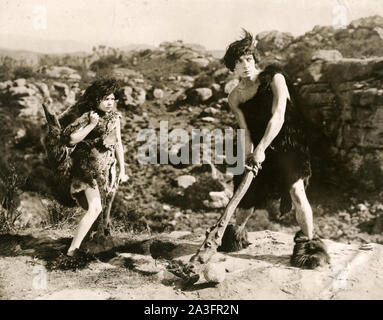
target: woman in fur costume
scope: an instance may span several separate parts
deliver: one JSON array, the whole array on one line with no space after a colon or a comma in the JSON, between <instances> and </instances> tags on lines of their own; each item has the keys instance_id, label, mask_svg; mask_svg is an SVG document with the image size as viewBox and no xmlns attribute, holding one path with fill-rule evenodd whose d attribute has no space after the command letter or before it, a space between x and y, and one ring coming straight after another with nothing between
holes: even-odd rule
<instances>
[{"instance_id":1,"label":"woman in fur costume","mask_svg":"<svg viewBox=\"0 0 383 320\"><path fill-rule=\"evenodd\" d=\"M125 173L123 148L121 140L120 121L121 115L116 110L116 98L119 88L117 81L113 79L102 79L94 82L87 88L77 104L72 107L60 117L59 121L62 128L61 142L70 152L71 163L70 168L70 193L81 207L87 210L80 222L77 231L67 252L67 256L73 256L79 248L84 238L99 215L105 208L108 196L116 190L118 183L127 181L128 177ZM116 167L117 163L119 167L119 176L116 175Z\"/></svg>"}]
</instances>

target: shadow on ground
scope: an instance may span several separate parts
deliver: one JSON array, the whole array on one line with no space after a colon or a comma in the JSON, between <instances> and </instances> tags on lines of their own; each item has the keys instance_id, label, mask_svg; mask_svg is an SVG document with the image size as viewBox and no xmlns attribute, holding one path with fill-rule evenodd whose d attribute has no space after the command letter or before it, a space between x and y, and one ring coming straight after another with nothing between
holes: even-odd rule
<instances>
[{"instance_id":1,"label":"shadow on ground","mask_svg":"<svg viewBox=\"0 0 383 320\"><path fill-rule=\"evenodd\" d=\"M50 269L72 270L79 269L86 267L88 263L97 259L103 262L107 262L115 257L119 253L132 253L151 256L154 259L160 259L171 260L189 254L195 253L199 246L194 244L184 243L177 243L172 239L164 239L152 238L144 240L139 240L132 238L121 238L109 236L104 236L84 243L79 254L74 257L67 257L65 254L71 242L71 238L65 238L53 239L48 237L36 238L30 235L12 235L6 234L0 236L0 256L18 256L23 255L41 259L47 262L46 267ZM129 268L129 263L125 266Z\"/></svg>"}]
</instances>

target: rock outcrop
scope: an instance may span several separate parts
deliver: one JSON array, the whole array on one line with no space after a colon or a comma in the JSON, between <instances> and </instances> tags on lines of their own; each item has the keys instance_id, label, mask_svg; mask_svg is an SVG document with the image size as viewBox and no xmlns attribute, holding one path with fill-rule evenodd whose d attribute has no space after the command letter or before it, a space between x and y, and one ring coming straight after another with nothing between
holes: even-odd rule
<instances>
[{"instance_id":1,"label":"rock outcrop","mask_svg":"<svg viewBox=\"0 0 383 320\"><path fill-rule=\"evenodd\" d=\"M312 129L318 131L312 135L318 140L325 136L329 145L330 152L337 158L336 162L349 174L342 177L346 180L349 179L363 188L371 191L381 189L383 185L383 142L381 138L383 134L383 94L381 77L383 73L383 58L356 59L322 56L316 59L302 74L299 90L300 94L303 99L303 110L312 124Z\"/></svg>"},{"instance_id":2,"label":"rock outcrop","mask_svg":"<svg viewBox=\"0 0 383 320\"><path fill-rule=\"evenodd\" d=\"M373 56L378 57L383 55L383 17L375 15L371 17L363 18L352 21L346 28L335 28L332 26L316 26L310 31L301 36L294 38L290 34L276 31L271 31L263 32L257 35L257 48L261 56L261 63L266 64L272 62L279 62L287 66L294 73L298 67L305 67L309 64L314 52L321 49L326 50L338 50L345 58L364 58Z\"/></svg>"},{"instance_id":3,"label":"rock outcrop","mask_svg":"<svg viewBox=\"0 0 383 320\"><path fill-rule=\"evenodd\" d=\"M202 68L207 66L210 62L214 60L211 54L208 53L206 49L202 46L197 44L192 44L184 43L180 40L181 41L169 42L163 42L158 46L165 51L167 56L182 60L191 62Z\"/></svg>"},{"instance_id":4,"label":"rock outcrop","mask_svg":"<svg viewBox=\"0 0 383 320\"><path fill-rule=\"evenodd\" d=\"M43 99L41 92L38 87L29 81L27 83L26 79L18 79L14 81L8 81L1 83L0 88L0 94L2 97L3 103L7 105L7 107L15 110L17 115L23 118L33 118L36 120L42 116L42 112L41 103Z\"/></svg>"},{"instance_id":5,"label":"rock outcrop","mask_svg":"<svg viewBox=\"0 0 383 320\"><path fill-rule=\"evenodd\" d=\"M63 66L50 66L48 67L43 67L41 71L41 73L49 77L57 79L64 80L62 79L73 81L77 81L81 80L81 77L75 69L69 67Z\"/></svg>"}]
</instances>

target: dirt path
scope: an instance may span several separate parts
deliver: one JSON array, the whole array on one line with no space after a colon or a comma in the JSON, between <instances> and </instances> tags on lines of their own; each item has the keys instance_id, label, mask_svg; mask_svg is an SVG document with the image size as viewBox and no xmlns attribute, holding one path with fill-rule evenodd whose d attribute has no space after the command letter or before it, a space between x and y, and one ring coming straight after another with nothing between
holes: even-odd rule
<instances>
[{"instance_id":1,"label":"dirt path","mask_svg":"<svg viewBox=\"0 0 383 320\"><path fill-rule=\"evenodd\" d=\"M4 243L1 248L0 261L0 299L141 299L146 300L167 299L171 300L188 299L246 299L250 300L261 299L383 299L383 245L373 244L364 246L343 244L325 240L331 259L331 264L316 270L302 270L290 266L289 259L293 246L292 235L267 231L249 233L250 244L248 248L236 253L226 254L217 253L216 260L226 268L226 280L217 285L209 284L203 278L189 289L182 289L182 281L165 270L165 259L155 259L149 252L133 253L127 250L114 253L112 257L103 262L99 260L93 261L84 268L76 271L66 270L58 270L46 271L44 260L34 257L36 253L24 243L16 247L17 255L6 254ZM175 232L156 242L150 242L149 251L154 248L165 249L163 253L186 262L203 239L187 233Z\"/></svg>"}]
</instances>

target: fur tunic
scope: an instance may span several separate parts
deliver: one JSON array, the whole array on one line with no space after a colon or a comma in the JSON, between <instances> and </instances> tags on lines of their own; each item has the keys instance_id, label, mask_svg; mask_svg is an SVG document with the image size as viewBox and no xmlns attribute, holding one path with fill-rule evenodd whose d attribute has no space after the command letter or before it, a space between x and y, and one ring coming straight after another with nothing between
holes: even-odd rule
<instances>
[{"instance_id":1,"label":"fur tunic","mask_svg":"<svg viewBox=\"0 0 383 320\"><path fill-rule=\"evenodd\" d=\"M98 111L100 116L99 121L95 128L80 142L75 147L71 154L72 162L70 191L73 198L85 209L87 209L87 202L85 197L84 190L89 187L94 188L98 187L103 205L105 204L105 199L116 186L116 161L115 150L117 142L117 134L116 130L117 122L121 116L118 112L103 113ZM66 127L63 131L64 142L69 146L70 135L80 128L89 124L89 113L88 111Z\"/></svg>"},{"instance_id":2,"label":"fur tunic","mask_svg":"<svg viewBox=\"0 0 383 320\"><path fill-rule=\"evenodd\" d=\"M284 75L289 89L290 99L287 99L284 123L280 131L265 152L266 158L258 175L253 181L247 193L239 204L239 208L264 208L268 199L282 199L281 206L281 212L288 212L291 208L291 201L289 190L293 183L302 178L306 185L311 174L310 157L305 135L302 129L303 126L302 117L296 103L296 99L294 89L288 81L288 78ZM259 75L260 85L254 97L239 105L244 115L255 148L258 144L264 135L269 121L272 115L273 94L271 86L271 82L275 74L278 73L284 74L282 70L276 66L270 65ZM241 182L242 175L234 177L234 186L236 190ZM282 203L288 203L287 209L282 210Z\"/></svg>"}]
</instances>

